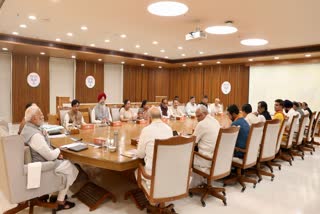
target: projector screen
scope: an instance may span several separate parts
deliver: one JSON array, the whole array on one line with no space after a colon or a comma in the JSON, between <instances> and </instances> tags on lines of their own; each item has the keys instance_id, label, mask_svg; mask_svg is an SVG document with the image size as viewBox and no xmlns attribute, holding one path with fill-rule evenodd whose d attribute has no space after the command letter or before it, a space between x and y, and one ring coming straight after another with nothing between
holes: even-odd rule
<instances>
[{"instance_id":1,"label":"projector screen","mask_svg":"<svg viewBox=\"0 0 320 214\"><path fill-rule=\"evenodd\" d=\"M259 66L251 66L250 69L249 92L249 102L252 106L254 111L256 111L258 102L262 100L266 101L268 104L268 109L272 114L274 111L274 100L278 98L284 99L288 99L292 101L307 102L312 111L319 111L320 109L320 69L320 64L293 64L289 65L281 65Z\"/></svg>"}]
</instances>

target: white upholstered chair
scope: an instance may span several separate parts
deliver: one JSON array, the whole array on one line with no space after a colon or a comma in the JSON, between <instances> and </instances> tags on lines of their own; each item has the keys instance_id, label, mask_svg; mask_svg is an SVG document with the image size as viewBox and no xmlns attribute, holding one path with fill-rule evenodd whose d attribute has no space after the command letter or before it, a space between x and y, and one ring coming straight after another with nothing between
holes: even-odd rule
<instances>
[{"instance_id":1,"label":"white upholstered chair","mask_svg":"<svg viewBox=\"0 0 320 214\"><path fill-rule=\"evenodd\" d=\"M260 175L270 176L273 182L274 176L272 168L268 163L268 162L274 159L276 154L276 150L278 139L279 132L280 128L280 120L276 119L272 119L274 120L269 120L265 122L265 126L264 127L260 150L256 166L255 167L256 173L259 178L258 182L262 181L262 176ZM268 172L263 170L262 165L265 165L269 167L272 172Z\"/></svg>"},{"instance_id":2,"label":"white upholstered chair","mask_svg":"<svg viewBox=\"0 0 320 214\"><path fill-rule=\"evenodd\" d=\"M301 121L299 125L298 131L294 138L293 139L292 155L295 156L300 156L304 161L304 156L303 141L305 129L309 118L308 119L308 115L304 115L302 116L301 117Z\"/></svg>"},{"instance_id":3,"label":"white upholstered chair","mask_svg":"<svg viewBox=\"0 0 320 214\"><path fill-rule=\"evenodd\" d=\"M155 140L153 161L152 166L152 173L150 175L145 172L144 166L140 165L138 169L137 181L138 185L143 191L148 201L154 204L159 204L159 206L150 206L146 209L155 213L165 213L173 211L173 205L171 204L166 207L164 203L180 199L188 196L189 182L193 156L193 152L195 143L195 136L186 138L178 136L164 140ZM150 180L150 188L147 184L146 180Z\"/></svg>"},{"instance_id":4,"label":"white upholstered chair","mask_svg":"<svg viewBox=\"0 0 320 214\"><path fill-rule=\"evenodd\" d=\"M60 125L64 126L63 122L64 123L65 114L66 116L67 112L71 110L71 107L58 107L58 115L60 123Z\"/></svg>"},{"instance_id":5,"label":"white upholstered chair","mask_svg":"<svg viewBox=\"0 0 320 214\"><path fill-rule=\"evenodd\" d=\"M281 122L280 129L278 134L276 150L275 152L276 156L272 161L268 162L269 165L272 166L277 166L281 171L281 164L275 162L277 158L278 159L279 159L281 155L281 148L280 150L283 135L285 130L286 125L288 121L288 119L286 119ZM271 171L272 173L273 171L272 167L271 166Z\"/></svg>"},{"instance_id":6,"label":"white upholstered chair","mask_svg":"<svg viewBox=\"0 0 320 214\"><path fill-rule=\"evenodd\" d=\"M201 202L204 207L205 205L205 199L209 194L222 200L226 206L225 188L218 188L211 185L212 181L220 179L225 177L229 175L231 171L232 159L235 146L239 131L240 127L231 127L226 129L220 129L215 147L214 152L212 157L208 157L195 151L194 155L211 162L211 167L206 171L205 168L200 168L196 166L193 166L193 172L200 175L207 179L207 183L198 187L189 190L190 197L194 193L200 193L202 194L201 198ZM222 192L222 194L219 193Z\"/></svg>"},{"instance_id":7,"label":"white upholstered chair","mask_svg":"<svg viewBox=\"0 0 320 214\"><path fill-rule=\"evenodd\" d=\"M253 183L255 188L257 181L253 179L249 178L245 176L245 170L256 165L260 145L263 133L264 123L265 122L259 122L261 123L253 124L251 125L249 134L246 143L246 149L237 148L236 146L235 151L240 151L244 153L244 158L242 159L235 157L233 157L232 164L232 166L236 167L237 169L236 175L231 177L231 178L224 180L224 186L232 183L239 182L242 187L242 192L245 191L246 187L245 182Z\"/></svg>"},{"instance_id":8,"label":"white upholstered chair","mask_svg":"<svg viewBox=\"0 0 320 214\"><path fill-rule=\"evenodd\" d=\"M310 151L312 155L312 151L315 151L315 149L313 145L313 139L315 130L314 123L314 122L316 118L316 112L313 112L309 121L309 122L306 127L306 133L304 133L304 135L303 144L304 148L310 148L305 150L308 151ZM310 150L311 148L311 152Z\"/></svg>"},{"instance_id":9,"label":"white upholstered chair","mask_svg":"<svg viewBox=\"0 0 320 214\"><path fill-rule=\"evenodd\" d=\"M111 110L112 121L120 121L120 111L119 110L121 109L112 107Z\"/></svg>"},{"instance_id":10,"label":"white upholstered chair","mask_svg":"<svg viewBox=\"0 0 320 214\"><path fill-rule=\"evenodd\" d=\"M0 139L0 164L2 188L8 200L13 204L18 204L16 207L5 212L5 214L17 213L18 212L29 207L29 213L33 213L33 206L40 206L53 209L57 208L57 203L48 203L41 201L40 196L58 191L64 189L66 184L66 179L64 176L58 175L54 172L55 166L54 161L42 162L41 173L41 184L39 188L33 189L27 189L27 180L28 170L27 163L31 160L30 149L24 145L23 137L18 135L12 135L14 136L2 137Z\"/></svg>"}]
</instances>

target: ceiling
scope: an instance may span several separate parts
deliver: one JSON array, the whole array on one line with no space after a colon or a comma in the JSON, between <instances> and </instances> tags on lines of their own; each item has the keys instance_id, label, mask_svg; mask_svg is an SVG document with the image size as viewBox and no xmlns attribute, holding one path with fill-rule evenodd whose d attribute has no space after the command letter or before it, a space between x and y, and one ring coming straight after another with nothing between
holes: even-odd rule
<instances>
[{"instance_id":1,"label":"ceiling","mask_svg":"<svg viewBox=\"0 0 320 214\"><path fill-rule=\"evenodd\" d=\"M214 0L177 0L184 3L189 7L189 11L185 15L176 17L160 17L152 15L147 11L147 7L153 0L66 0L30 0L26 1L16 0L6 0L0 10L0 33L10 34L14 31L19 32L19 36L54 41L59 37L62 43L67 43L85 46L93 44L98 48L117 50L123 48L125 52L144 54L161 58L178 59L216 55L302 46L320 44L320 15L318 11L320 7L320 0L309 0L305 1L297 0L270 0L266 1L248 0L226 0L222 1ZM194 30L198 26L204 29L209 26L222 24L228 20L232 20L238 29L237 33L230 35L208 35L208 38L203 40L185 41L184 35ZM240 44L240 40L248 38L256 38L256 37L268 40L269 44L259 47L248 47ZM29 20L28 15L35 15L38 20ZM84 31L79 28L85 25L89 29ZM20 24L26 24L28 28L19 28ZM73 37L66 36L67 32L73 32ZM125 34L127 38L121 38L120 34ZM178 49L178 45L184 48L182 50ZM151 43L157 41L157 46ZM162 48L166 52L159 52ZM136 48L137 43L141 48ZM199 55L200 51L205 53ZM110 42L106 43L107 38Z\"/></svg>"}]
</instances>

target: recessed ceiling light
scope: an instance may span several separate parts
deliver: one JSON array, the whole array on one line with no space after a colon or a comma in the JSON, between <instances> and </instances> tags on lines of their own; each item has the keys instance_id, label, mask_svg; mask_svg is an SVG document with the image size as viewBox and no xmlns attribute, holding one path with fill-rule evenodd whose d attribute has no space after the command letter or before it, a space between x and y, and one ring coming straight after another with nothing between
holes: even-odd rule
<instances>
[{"instance_id":1,"label":"recessed ceiling light","mask_svg":"<svg viewBox=\"0 0 320 214\"><path fill-rule=\"evenodd\" d=\"M91 47L95 47L95 44L90 44Z\"/></svg>"},{"instance_id":2,"label":"recessed ceiling light","mask_svg":"<svg viewBox=\"0 0 320 214\"><path fill-rule=\"evenodd\" d=\"M134 47L139 48L140 48L140 45L138 44Z\"/></svg>"},{"instance_id":3,"label":"recessed ceiling light","mask_svg":"<svg viewBox=\"0 0 320 214\"><path fill-rule=\"evenodd\" d=\"M231 26L225 25L227 26L215 26L207 27L205 30L207 33L221 35L230 34L234 33L238 31L236 27L232 26Z\"/></svg>"},{"instance_id":4,"label":"recessed ceiling light","mask_svg":"<svg viewBox=\"0 0 320 214\"><path fill-rule=\"evenodd\" d=\"M104 42L109 43L110 41L111 40L108 39L104 40Z\"/></svg>"},{"instance_id":5,"label":"recessed ceiling light","mask_svg":"<svg viewBox=\"0 0 320 214\"><path fill-rule=\"evenodd\" d=\"M164 58L168 59L170 57L166 56Z\"/></svg>"},{"instance_id":6,"label":"recessed ceiling light","mask_svg":"<svg viewBox=\"0 0 320 214\"><path fill-rule=\"evenodd\" d=\"M146 53L145 51L144 55L148 55L147 51Z\"/></svg>"},{"instance_id":7,"label":"recessed ceiling light","mask_svg":"<svg viewBox=\"0 0 320 214\"><path fill-rule=\"evenodd\" d=\"M252 39L245 39L240 41L242 42L239 42L243 45L248 46L260 46L268 44L268 41L264 39L259 39L256 38Z\"/></svg>"},{"instance_id":8,"label":"recessed ceiling light","mask_svg":"<svg viewBox=\"0 0 320 214\"><path fill-rule=\"evenodd\" d=\"M36 16L32 15L31 15L27 17L31 20L36 20L37 19Z\"/></svg>"},{"instance_id":9,"label":"recessed ceiling light","mask_svg":"<svg viewBox=\"0 0 320 214\"><path fill-rule=\"evenodd\" d=\"M62 40L59 38L54 39L59 42Z\"/></svg>"},{"instance_id":10,"label":"recessed ceiling light","mask_svg":"<svg viewBox=\"0 0 320 214\"><path fill-rule=\"evenodd\" d=\"M13 35L19 35L19 33L17 32L12 32Z\"/></svg>"},{"instance_id":11,"label":"recessed ceiling light","mask_svg":"<svg viewBox=\"0 0 320 214\"><path fill-rule=\"evenodd\" d=\"M249 61L253 61L253 59L251 58L249 59L247 60Z\"/></svg>"},{"instance_id":12,"label":"recessed ceiling light","mask_svg":"<svg viewBox=\"0 0 320 214\"><path fill-rule=\"evenodd\" d=\"M41 55L45 55L45 52L40 52Z\"/></svg>"},{"instance_id":13,"label":"recessed ceiling light","mask_svg":"<svg viewBox=\"0 0 320 214\"><path fill-rule=\"evenodd\" d=\"M205 53L203 51L199 51L200 56L201 55Z\"/></svg>"},{"instance_id":14,"label":"recessed ceiling light","mask_svg":"<svg viewBox=\"0 0 320 214\"><path fill-rule=\"evenodd\" d=\"M161 49L160 52L164 53L166 51L163 49Z\"/></svg>"},{"instance_id":15,"label":"recessed ceiling light","mask_svg":"<svg viewBox=\"0 0 320 214\"><path fill-rule=\"evenodd\" d=\"M280 59L280 57L276 56L273 58L276 60Z\"/></svg>"},{"instance_id":16,"label":"recessed ceiling light","mask_svg":"<svg viewBox=\"0 0 320 214\"><path fill-rule=\"evenodd\" d=\"M125 64L124 60L123 62L122 60L121 64Z\"/></svg>"},{"instance_id":17,"label":"recessed ceiling light","mask_svg":"<svg viewBox=\"0 0 320 214\"><path fill-rule=\"evenodd\" d=\"M27 25L25 24L20 24L19 27L22 28L27 28Z\"/></svg>"},{"instance_id":18,"label":"recessed ceiling light","mask_svg":"<svg viewBox=\"0 0 320 214\"><path fill-rule=\"evenodd\" d=\"M124 34L121 34L120 36L121 38L125 38L128 37Z\"/></svg>"},{"instance_id":19,"label":"recessed ceiling light","mask_svg":"<svg viewBox=\"0 0 320 214\"><path fill-rule=\"evenodd\" d=\"M183 67L186 67L186 64L182 64Z\"/></svg>"},{"instance_id":20,"label":"recessed ceiling light","mask_svg":"<svg viewBox=\"0 0 320 214\"><path fill-rule=\"evenodd\" d=\"M144 65L145 64L141 64L142 68Z\"/></svg>"},{"instance_id":21,"label":"recessed ceiling light","mask_svg":"<svg viewBox=\"0 0 320 214\"><path fill-rule=\"evenodd\" d=\"M162 69L162 66L158 66L159 69Z\"/></svg>"},{"instance_id":22,"label":"recessed ceiling light","mask_svg":"<svg viewBox=\"0 0 320 214\"><path fill-rule=\"evenodd\" d=\"M305 57L311 57L311 54L306 54Z\"/></svg>"},{"instance_id":23,"label":"recessed ceiling light","mask_svg":"<svg viewBox=\"0 0 320 214\"><path fill-rule=\"evenodd\" d=\"M181 56L185 56L187 55L183 53L182 55L181 53Z\"/></svg>"},{"instance_id":24,"label":"recessed ceiling light","mask_svg":"<svg viewBox=\"0 0 320 214\"><path fill-rule=\"evenodd\" d=\"M3 51L8 51L8 48L2 48Z\"/></svg>"},{"instance_id":25,"label":"recessed ceiling light","mask_svg":"<svg viewBox=\"0 0 320 214\"><path fill-rule=\"evenodd\" d=\"M158 43L158 41L153 41L152 44L157 45Z\"/></svg>"},{"instance_id":26,"label":"recessed ceiling light","mask_svg":"<svg viewBox=\"0 0 320 214\"><path fill-rule=\"evenodd\" d=\"M160 2L156 2L149 5L147 9L151 14L161 16L177 16L185 14L188 10L188 8L185 4L177 2L171 1L158 1Z\"/></svg>"},{"instance_id":27,"label":"recessed ceiling light","mask_svg":"<svg viewBox=\"0 0 320 214\"><path fill-rule=\"evenodd\" d=\"M85 31L88 30L87 26L81 26L81 30Z\"/></svg>"},{"instance_id":28,"label":"recessed ceiling light","mask_svg":"<svg viewBox=\"0 0 320 214\"><path fill-rule=\"evenodd\" d=\"M199 62L198 65L203 65L203 63Z\"/></svg>"},{"instance_id":29,"label":"recessed ceiling light","mask_svg":"<svg viewBox=\"0 0 320 214\"><path fill-rule=\"evenodd\" d=\"M221 62L219 61L215 62L218 64L221 64Z\"/></svg>"},{"instance_id":30,"label":"recessed ceiling light","mask_svg":"<svg viewBox=\"0 0 320 214\"><path fill-rule=\"evenodd\" d=\"M181 46L179 46L178 49L181 50L184 48Z\"/></svg>"},{"instance_id":31,"label":"recessed ceiling light","mask_svg":"<svg viewBox=\"0 0 320 214\"><path fill-rule=\"evenodd\" d=\"M98 61L102 61L101 57L100 59L99 57Z\"/></svg>"},{"instance_id":32,"label":"recessed ceiling light","mask_svg":"<svg viewBox=\"0 0 320 214\"><path fill-rule=\"evenodd\" d=\"M123 51L124 51L124 48L121 48L118 50Z\"/></svg>"},{"instance_id":33,"label":"recessed ceiling light","mask_svg":"<svg viewBox=\"0 0 320 214\"><path fill-rule=\"evenodd\" d=\"M73 33L69 32L68 31L67 36L71 36L69 37L73 36Z\"/></svg>"},{"instance_id":34,"label":"recessed ceiling light","mask_svg":"<svg viewBox=\"0 0 320 214\"><path fill-rule=\"evenodd\" d=\"M77 57L74 55L72 55L71 58L75 59Z\"/></svg>"}]
</instances>

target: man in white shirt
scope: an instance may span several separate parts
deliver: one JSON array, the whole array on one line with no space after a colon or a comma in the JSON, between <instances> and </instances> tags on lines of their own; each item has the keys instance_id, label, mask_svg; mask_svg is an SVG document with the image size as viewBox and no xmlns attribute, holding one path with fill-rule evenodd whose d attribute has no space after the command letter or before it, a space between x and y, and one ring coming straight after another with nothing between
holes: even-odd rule
<instances>
[{"instance_id":1,"label":"man in white shirt","mask_svg":"<svg viewBox=\"0 0 320 214\"><path fill-rule=\"evenodd\" d=\"M211 104L210 106L211 112L215 114L222 113L223 113L223 106L224 105L220 104L220 100L219 98L215 98L214 104Z\"/></svg>"},{"instance_id":2,"label":"man in white shirt","mask_svg":"<svg viewBox=\"0 0 320 214\"><path fill-rule=\"evenodd\" d=\"M250 126L253 124L259 123L260 121L258 117L254 114L252 112L252 106L249 104L244 104L242 107L242 114L243 116Z\"/></svg>"},{"instance_id":3,"label":"man in white shirt","mask_svg":"<svg viewBox=\"0 0 320 214\"><path fill-rule=\"evenodd\" d=\"M197 108L196 112L196 116L198 121L198 123L193 134L196 136L196 141L198 148L199 153L208 157L212 157L215 147L220 128L219 122L213 117L209 114L207 108L202 105ZM194 167L204 172L209 173L211 166L211 161L208 161L198 156L195 156L194 161ZM193 177L192 186L195 186L202 182L202 179L194 174Z\"/></svg>"},{"instance_id":4,"label":"man in white shirt","mask_svg":"<svg viewBox=\"0 0 320 214\"><path fill-rule=\"evenodd\" d=\"M195 97L193 96L191 96L188 103L187 103L185 108L186 110L186 114L189 116L195 116L195 113L197 108L197 104L195 102Z\"/></svg>"},{"instance_id":5,"label":"man in white shirt","mask_svg":"<svg viewBox=\"0 0 320 214\"><path fill-rule=\"evenodd\" d=\"M183 117L185 115L182 111L182 110L178 108L179 104L179 101L177 100L173 100L173 106L169 107L169 114L172 115L170 116L175 118L178 117Z\"/></svg>"},{"instance_id":6,"label":"man in white shirt","mask_svg":"<svg viewBox=\"0 0 320 214\"><path fill-rule=\"evenodd\" d=\"M299 115L299 119L300 118L300 114L293 109L293 103L289 100L285 100L284 103L284 112L285 116L289 119L288 120L286 127L286 131L289 131L290 126L293 118L293 116L298 115ZM299 120L297 120L297 124L295 132L296 131L298 131L299 127Z\"/></svg>"},{"instance_id":7,"label":"man in white shirt","mask_svg":"<svg viewBox=\"0 0 320 214\"><path fill-rule=\"evenodd\" d=\"M139 141L137 149L137 156L140 158L144 158L145 164L145 169L148 174L151 175L153 158L154 146L155 139L165 139L169 138L173 136L173 132L171 128L161 120L161 114L159 108L155 107L152 107L149 111L150 118L152 122L151 123L151 124L142 129L139 139Z\"/></svg>"},{"instance_id":8,"label":"man in white shirt","mask_svg":"<svg viewBox=\"0 0 320 214\"><path fill-rule=\"evenodd\" d=\"M71 103L71 105L72 109L68 112L65 115L63 124L66 129L70 126L77 127L79 128L82 124L85 124L85 122L81 112L79 111L80 103L78 100L74 99Z\"/></svg>"},{"instance_id":9,"label":"man in white shirt","mask_svg":"<svg viewBox=\"0 0 320 214\"><path fill-rule=\"evenodd\" d=\"M21 133L24 138L25 144L29 146L32 158L32 162L39 162L54 161L56 164L55 173L63 175L66 179L66 188L60 191L57 196L58 210L69 209L75 206L75 204L69 201L65 201L65 197L69 188L73 183L77 177L78 173L78 169L68 160L63 160L63 156L60 152L59 148L53 149L50 144L49 139L43 133L40 128L44 121L44 117L39 107L34 105L26 109L25 115L25 119L26 123Z\"/></svg>"}]
</instances>

